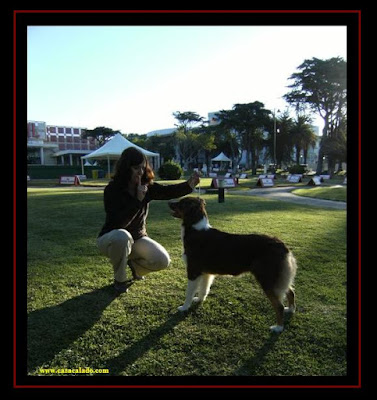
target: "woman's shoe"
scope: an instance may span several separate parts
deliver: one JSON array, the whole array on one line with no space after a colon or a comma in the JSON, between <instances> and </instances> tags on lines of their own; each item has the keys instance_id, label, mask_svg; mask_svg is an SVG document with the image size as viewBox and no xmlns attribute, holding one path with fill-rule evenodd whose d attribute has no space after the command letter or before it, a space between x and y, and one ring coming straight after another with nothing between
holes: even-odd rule
<instances>
[{"instance_id":1,"label":"woman's shoe","mask_svg":"<svg viewBox=\"0 0 377 400\"><path fill-rule=\"evenodd\" d=\"M117 294L120 295L120 294L128 292L128 286L129 282L125 281L126 282L119 282L115 280L114 281L114 288Z\"/></svg>"},{"instance_id":2,"label":"woman's shoe","mask_svg":"<svg viewBox=\"0 0 377 400\"><path fill-rule=\"evenodd\" d=\"M132 263L131 260L128 260L128 264L131 270L133 278L133 280L143 280L146 278L143 276L141 276L137 274L133 266L132 267Z\"/></svg>"}]
</instances>

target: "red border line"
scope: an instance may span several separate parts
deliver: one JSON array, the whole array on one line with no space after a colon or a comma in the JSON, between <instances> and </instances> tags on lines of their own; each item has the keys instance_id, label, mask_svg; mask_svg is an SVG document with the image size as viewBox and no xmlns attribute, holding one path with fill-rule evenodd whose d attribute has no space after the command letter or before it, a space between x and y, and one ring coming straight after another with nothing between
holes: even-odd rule
<instances>
[{"instance_id":1,"label":"red border line","mask_svg":"<svg viewBox=\"0 0 377 400\"><path fill-rule=\"evenodd\" d=\"M170 13L168 14L178 13L234 13L232 14L239 13L292 13L296 14L303 13L360 13L361 10L15 10L15 13Z\"/></svg>"},{"instance_id":2,"label":"red border line","mask_svg":"<svg viewBox=\"0 0 377 400\"><path fill-rule=\"evenodd\" d=\"M201 388L235 389L249 388L262 389L290 389L294 388L303 389L324 389L328 388L335 389L356 389L361 388L357 385L127 385L57 385L22 385L17 388L57 388L61 389L70 388L89 388L94 389L109 388L138 389L144 388L145 389L164 389L168 388L191 389Z\"/></svg>"},{"instance_id":3,"label":"red border line","mask_svg":"<svg viewBox=\"0 0 377 400\"><path fill-rule=\"evenodd\" d=\"M359 105L358 112L358 128L359 132L358 151L358 171L359 169L358 178L358 203L359 207L358 216L358 232L359 240L358 247L359 251L358 258L358 265L359 271L358 278L359 306L358 310L359 314L358 327L358 336L359 345L358 349L359 375L359 384L361 388L361 365L362 360L361 351L361 336L362 332L361 325L361 307L362 302L361 297L361 278L362 280L361 271L361 134L362 130L361 123L361 80L361 12L359 12L358 20L359 28L358 33L359 37L358 43L359 49L358 56L359 60L358 65L359 72L358 83L358 101Z\"/></svg>"},{"instance_id":4,"label":"red border line","mask_svg":"<svg viewBox=\"0 0 377 400\"><path fill-rule=\"evenodd\" d=\"M13 197L13 265L13 340L13 361L13 381L16 386L16 14L14 14L13 23L13 92Z\"/></svg>"}]
</instances>

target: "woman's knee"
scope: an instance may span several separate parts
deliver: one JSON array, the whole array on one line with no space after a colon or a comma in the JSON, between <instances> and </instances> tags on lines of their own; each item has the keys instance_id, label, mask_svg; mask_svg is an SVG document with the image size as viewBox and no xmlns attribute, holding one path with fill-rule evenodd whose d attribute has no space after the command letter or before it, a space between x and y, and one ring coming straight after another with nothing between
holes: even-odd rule
<instances>
[{"instance_id":1,"label":"woman's knee","mask_svg":"<svg viewBox=\"0 0 377 400\"><path fill-rule=\"evenodd\" d=\"M133 244L133 240L132 235L126 230L122 229L112 230L111 242L117 244L124 244L131 243L131 245Z\"/></svg>"},{"instance_id":2,"label":"woman's knee","mask_svg":"<svg viewBox=\"0 0 377 400\"><path fill-rule=\"evenodd\" d=\"M170 265L171 261L169 254L165 251L166 252L162 253L161 254L158 261L157 260L158 269L166 269Z\"/></svg>"},{"instance_id":3,"label":"woman's knee","mask_svg":"<svg viewBox=\"0 0 377 400\"><path fill-rule=\"evenodd\" d=\"M151 261L154 265L155 270L160 270L165 269L169 266L171 261L170 256L166 249L160 244L154 241L153 245L153 249L151 257Z\"/></svg>"},{"instance_id":4,"label":"woman's knee","mask_svg":"<svg viewBox=\"0 0 377 400\"><path fill-rule=\"evenodd\" d=\"M131 234L127 231L123 229L119 229L115 231L111 239L111 246L118 249L125 250L127 251L127 255L131 253L132 246L134 243L134 241Z\"/></svg>"},{"instance_id":5,"label":"woman's knee","mask_svg":"<svg viewBox=\"0 0 377 400\"><path fill-rule=\"evenodd\" d=\"M105 234L97 240L97 244L102 253L110 257L114 256L115 253L121 256L127 250L128 254L131 252L132 246L134 242L131 234L127 231L123 229L118 229Z\"/></svg>"}]
</instances>

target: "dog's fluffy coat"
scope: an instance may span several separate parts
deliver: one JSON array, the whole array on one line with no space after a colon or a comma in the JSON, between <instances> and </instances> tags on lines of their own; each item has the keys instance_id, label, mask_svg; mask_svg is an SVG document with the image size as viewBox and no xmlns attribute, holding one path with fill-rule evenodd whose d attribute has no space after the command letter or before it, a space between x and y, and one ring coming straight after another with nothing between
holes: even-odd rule
<instances>
[{"instance_id":1,"label":"dog's fluffy coat","mask_svg":"<svg viewBox=\"0 0 377 400\"><path fill-rule=\"evenodd\" d=\"M276 314L277 324L271 327L272 331L280 333L283 329L284 311L295 312L295 296L292 286L297 267L294 256L281 240L266 235L256 234L248 234L244 235L226 233L213 228L209 224L208 217L205 207L205 202L202 198L186 197L176 201L170 201L169 206L174 217L182 219L182 238L184 250L183 258L187 266L188 283L185 303L179 307L180 311L187 311L193 302L204 301L208 294L215 275L237 275L247 272L253 273L275 310ZM288 301L288 307L284 308L283 301L286 296Z\"/></svg>"}]
</instances>

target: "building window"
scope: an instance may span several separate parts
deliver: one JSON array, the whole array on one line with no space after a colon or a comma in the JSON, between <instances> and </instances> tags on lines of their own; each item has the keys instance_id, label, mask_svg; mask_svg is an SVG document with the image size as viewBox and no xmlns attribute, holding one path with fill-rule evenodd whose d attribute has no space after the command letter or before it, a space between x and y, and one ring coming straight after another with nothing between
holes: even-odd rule
<instances>
[{"instance_id":1,"label":"building window","mask_svg":"<svg viewBox=\"0 0 377 400\"><path fill-rule=\"evenodd\" d=\"M85 140L81 140L81 149L88 149L88 142Z\"/></svg>"},{"instance_id":2,"label":"building window","mask_svg":"<svg viewBox=\"0 0 377 400\"><path fill-rule=\"evenodd\" d=\"M64 135L64 128L62 127L58 127L58 133L63 133Z\"/></svg>"}]
</instances>

